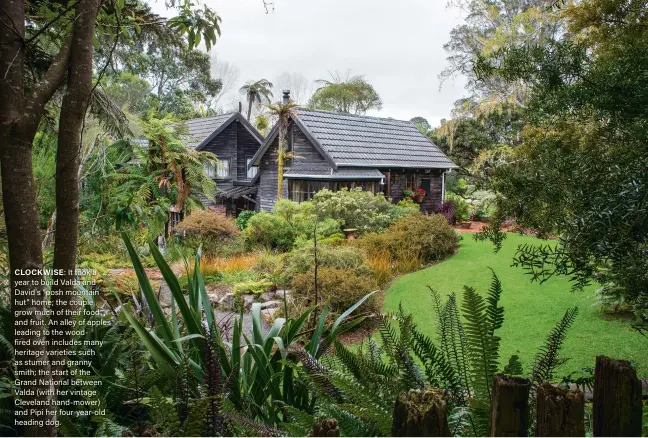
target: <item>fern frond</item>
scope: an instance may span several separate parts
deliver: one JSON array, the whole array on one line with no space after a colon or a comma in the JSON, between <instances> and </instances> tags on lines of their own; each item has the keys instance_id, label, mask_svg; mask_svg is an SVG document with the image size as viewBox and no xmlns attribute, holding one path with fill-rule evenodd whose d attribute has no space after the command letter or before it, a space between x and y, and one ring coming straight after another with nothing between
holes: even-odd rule
<instances>
[{"instance_id":1,"label":"fern frond","mask_svg":"<svg viewBox=\"0 0 648 438\"><path fill-rule=\"evenodd\" d=\"M302 347L298 346L292 346L287 349L288 354L293 355L301 362L308 376L313 382L322 392L340 403L344 402L344 395L331 381L329 377L329 371Z\"/></svg>"},{"instance_id":2,"label":"fern frond","mask_svg":"<svg viewBox=\"0 0 648 438\"><path fill-rule=\"evenodd\" d=\"M466 336L464 327L459 314L455 293L448 295L448 299L442 310L442 317L439 321L439 324L444 324L444 329L446 336L445 344L441 343L441 348L447 360L455 370L459 380L460 386L464 388L463 395L460 399L466 400L472 392L472 385L470 371L469 360Z\"/></svg>"},{"instance_id":3,"label":"fern frond","mask_svg":"<svg viewBox=\"0 0 648 438\"><path fill-rule=\"evenodd\" d=\"M412 348L414 352L424 365L426 375L428 378L428 385L434 387L441 388L449 392L461 402L464 400L464 392L460 385L455 371L451 364L447 361L444 355L434 344L432 339L421 333L414 327L412 329Z\"/></svg>"},{"instance_id":4,"label":"fern frond","mask_svg":"<svg viewBox=\"0 0 648 438\"><path fill-rule=\"evenodd\" d=\"M409 352L411 341L413 324L412 319L412 315L404 315L401 308L399 320L399 328L400 334L395 353L396 362L401 375L402 386L401 390L417 389L421 389L425 387L423 375L419 367L414 361Z\"/></svg>"},{"instance_id":5,"label":"fern frond","mask_svg":"<svg viewBox=\"0 0 648 438\"><path fill-rule=\"evenodd\" d=\"M532 369L532 374L531 379L534 385L539 385L546 381L552 381L554 370L565 361L558 356L561 350L568 330L574 322L578 312L578 307L567 310L562 318L550 332L543 345L536 354Z\"/></svg>"},{"instance_id":6,"label":"fern frond","mask_svg":"<svg viewBox=\"0 0 648 438\"><path fill-rule=\"evenodd\" d=\"M391 362L394 364L396 363L396 352L399 340L397 335L389 320L389 315L379 315L377 319L378 321L378 328L384 349Z\"/></svg>"},{"instance_id":7,"label":"fern frond","mask_svg":"<svg viewBox=\"0 0 648 438\"><path fill-rule=\"evenodd\" d=\"M493 270L491 268L492 275L492 279L486 300L488 304L487 310L488 322L491 328L491 334L502 326L504 319L504 308L498 306L502 291L502 286L501 282Z\"/></svg>"}]
</instances>

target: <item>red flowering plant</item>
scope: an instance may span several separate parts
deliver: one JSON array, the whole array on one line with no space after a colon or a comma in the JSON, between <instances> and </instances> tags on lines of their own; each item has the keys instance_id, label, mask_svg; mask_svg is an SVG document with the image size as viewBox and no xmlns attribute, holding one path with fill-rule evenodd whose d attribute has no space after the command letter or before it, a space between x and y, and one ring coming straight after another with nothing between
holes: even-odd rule
<instances>
[{"instance_id":1,"label":"red flowering plant","mask_svg":"<svg viewBox=\"0 0 648 438\"><path fill-rule=\"evenodd\" d=\"M414 201L421 203L423 200L426 195L426 191L422 188L418 187L414 192L412 198L413 196Z\"/></svg>"}]
</instances>

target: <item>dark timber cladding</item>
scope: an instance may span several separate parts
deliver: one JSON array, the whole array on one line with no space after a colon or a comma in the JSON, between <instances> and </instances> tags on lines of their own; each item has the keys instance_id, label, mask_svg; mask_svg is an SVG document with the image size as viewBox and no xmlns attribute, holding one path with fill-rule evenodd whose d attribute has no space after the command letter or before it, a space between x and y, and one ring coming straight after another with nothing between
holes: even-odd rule
<instances>
[{"instance_id":1,"label":"dark timber cladding","mask_svg":"<svg viewBox=\"0 0 648 438\"><path fill-rule=\"evenodd\" d=\"M299 202L311 198L314 191L324 188L335 189L359 187L376 192L381 192L396 202L404 198L403 191L407 188L423 188L427 194L420 205L424 211L432 211L443 199L443 175L445 171L457 168L441 151L410 122L391 119L337 113L326 111L299 109L291 121L287 149L293 151L293 159L286 162L284 173L284 196ZM260 177L259 201L261 210L270 210L276 201L277 187L277 126L270 134L255 156L251 165L259 165Z\"/></svg>"},{"instance_id":2,"label":"dark timber cladding","mask_svg":"<svg viewBox=\"0 0 648 438\"><path fill-rule=\"evenodd\" d=\"M255 199L258 188L258 179L253 176L254 171L248 171L247 163L255 154L263 142L263 136L238 112L184 121L182 123L186 128L186 132L183 136L188 145L198 150L213 152L222 163L229 163L227 176L218 176L214 174L217 187L216 197L228 214L235 215L243 209L256 209ZM204 203L211 204L205 198Z\"/></svg>"}]
</instances>

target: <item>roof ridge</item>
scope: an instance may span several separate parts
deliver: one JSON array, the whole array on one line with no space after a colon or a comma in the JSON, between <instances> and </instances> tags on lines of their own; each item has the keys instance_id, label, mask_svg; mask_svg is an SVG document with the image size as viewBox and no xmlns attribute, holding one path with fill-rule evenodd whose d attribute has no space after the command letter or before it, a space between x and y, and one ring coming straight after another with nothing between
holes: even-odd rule
<instances>
[{"instance_id":1,"label":"roof ridge","mask_svg":"<svg viewBox=\"0 0 648 438\"><path fill-rule=\"evenodd\" d=\"M239 111L233 111L231 112L203 117L200 117L186 120L182 120L175 123L184 123L198 121L210 120L212 119L224 117L230 117L238 112Z\"/></svg>"},{"instance_id":2,"label":"roof ridge","mask_svg":"<svg viewBox=\"0 0 648 438\"><path fill-rule=\"evenodd\" d=\"M330 114L335 116L342 117L365 119L373 119L383 121L396 122L408 124L415 126L411 121L392 118L390 117L382 117L366 115L360 115L335 111L318 109L311 109L304 107L299 107L298 111L312 112L319 113L323 113Z\"/></svg>"}]
</instances>

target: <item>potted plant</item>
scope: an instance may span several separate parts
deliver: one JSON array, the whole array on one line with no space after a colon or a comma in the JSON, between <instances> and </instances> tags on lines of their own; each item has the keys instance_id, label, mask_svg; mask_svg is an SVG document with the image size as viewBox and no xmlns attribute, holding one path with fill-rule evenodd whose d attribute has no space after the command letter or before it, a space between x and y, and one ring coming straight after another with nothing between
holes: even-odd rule
<instances>
[{"instance_id":1,"label":"potted plant","mask_svg":"<svg viewBox=\"0 0 648 438\"><path fill-rule=\"evenodd\" d=\"M413 193L412 197L415 202L422 203L423 200L426 195L426 191L422 188L417 188Z\"/></svg>"},{"instance_id":2,"label":"potted plant","mask_svg":"<svg viewBox=\"0 0 648 438\"><path fill-rule=\"evenodd\" d=\"M414 192L412 188L411 187L403 189L403 193L404 197L408 198L412 198L414 194Z\"/></svg>"}]
</instances>

